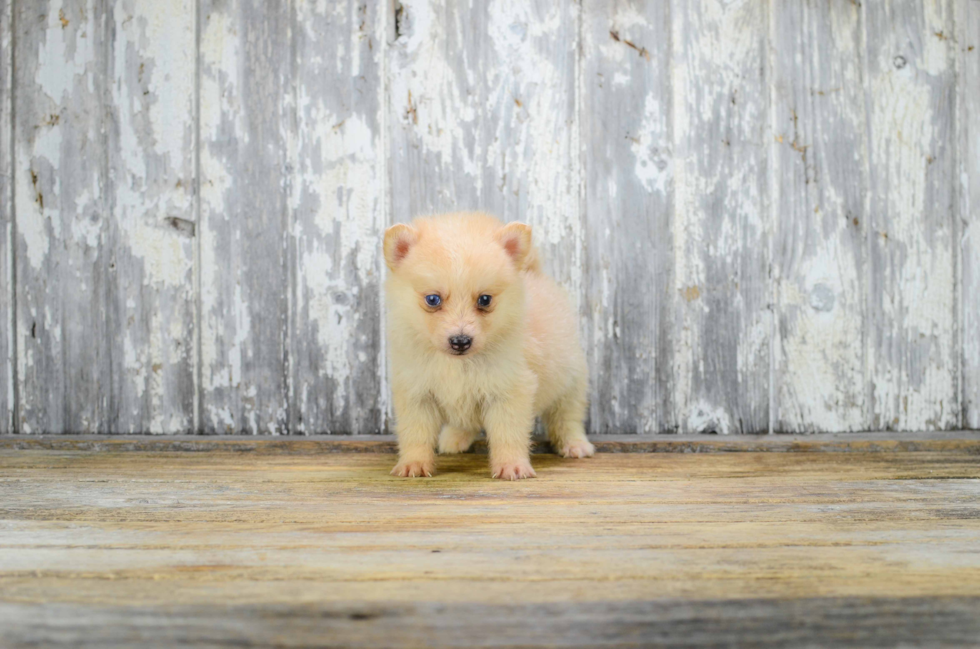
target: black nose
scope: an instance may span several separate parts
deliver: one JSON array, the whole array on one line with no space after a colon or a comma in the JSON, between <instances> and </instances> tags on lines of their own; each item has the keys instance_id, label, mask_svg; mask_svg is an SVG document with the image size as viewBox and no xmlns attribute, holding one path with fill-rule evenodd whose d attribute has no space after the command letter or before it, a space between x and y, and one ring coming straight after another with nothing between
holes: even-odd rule
<instances>
[{"instance_id":1,"label":"black nose","mask_svg":"<svg viewBox=\"0 0 980 649\"><path fill-rule=\"evenodd\" d=\"M463 335L458 335L456 336L452 336L449 340L451 348L455 351L461 353L467 351L470 347L473 339L469 336Z\"/></svg>"}]
</instances>

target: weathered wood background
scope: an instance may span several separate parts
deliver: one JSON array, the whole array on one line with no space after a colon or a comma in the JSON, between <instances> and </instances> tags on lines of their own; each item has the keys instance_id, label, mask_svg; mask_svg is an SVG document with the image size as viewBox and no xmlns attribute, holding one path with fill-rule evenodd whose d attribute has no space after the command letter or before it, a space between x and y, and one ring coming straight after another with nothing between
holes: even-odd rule
<instances>
[{"instance_id":1,"label":"weathered wood background","mask_svg":"<svg viewBox=\"0 0 980 649\"><path fill-rule=\"evenodd\" d=\"M591 432L784 432L980 428L980 0L765 0L535 1L0 0L0 360L0 432L371 433L390 428L382 329L380 235L386 225L434 210L483 209L532 224L549 266L579 304L592 381Z\"/></svg>"}]
</instances>

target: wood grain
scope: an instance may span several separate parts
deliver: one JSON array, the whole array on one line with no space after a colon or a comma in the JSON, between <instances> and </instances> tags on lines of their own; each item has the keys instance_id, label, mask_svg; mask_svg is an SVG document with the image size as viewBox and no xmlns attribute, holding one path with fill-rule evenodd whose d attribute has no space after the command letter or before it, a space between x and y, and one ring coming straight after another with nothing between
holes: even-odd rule
<instances>
[{"instance_id":1,"label":"wood grain","mask_svg":"<svg viewBox=\"0 0 980 649\"><path fill-rule=\"evenodd\" d=\"M292 36L295 55L295 81L291 100L296 114L290 164L291 210L293 214L290 233L292 286L290 359L289 430L298 433L347 432L379 432L384 429L387 400L380 293L382 264L379 245L385 224L385 167L383 123L384 99L383 65L387 44L385 3L347 2L296 2ZM329 57L323 53L326 43L331 44Z\"/></svg>"},{"instance_id":2,"label":"wood grain","mask_svg":"<svg viewBox=\"0 0 980 649\"><path fill-rule=\"evenodd\" d=\"M0 435L15 432L15 364L13 351L16 345L15 330L14 302L16 295L13 264L13 250L15 221L13 216L12 183L11 111L12 107L12 0L3 0L0 4L0 288L0 321L5 329L0 336L0 359L4 359L0 371Z\"/></svg>"},{"instance_id":3,"label":"wood grain","mask_svg":"<svg viewBox=\"0 0 980 649\"><path fill-rule=\"evenodd\" d=\"M953 27L950 2L922 3L863 3L867 49L867 89L869 160L869 320L875 324L870 330L868 357L873 409L871 428L897 430L953 427L960 421L956 335L954 216L954 53L951 46Z\"/></svg>"},{"instance_id":4,"label":"wood grain","mask_svg":"<svg viewBox=\"0 0 980 649\"><path fill-rule=\"evenodd\" d=\"M291 178L287 172L291 114L284 99L291 94L290 4L258 0L230 3L213 0L202 0L199 5L200 27L200 248L198 261L200 313L200 429L210 433L271 433L287 431L289 389L288 334L289 267L286 260L290 215L288 201Z\"/></svg>"},{"instance_id":5,"label":"wood grain","mask_svg":"<svg viewBox=\"0 0 980 649\"><path fill-rule=\"evenodd\" d=\"M774 333L774 429L781 432L856 431L867 429L868 416L866 363L866 261L868 169L862 62L863 25L860 6L854 3L772 3L770 21L772 81L772 140L770 144L772 170L773 261L776 319Z\"/></svg>"},{"instance_id":6,"label":"wood grain","mask_svg":"<svg viewBox=\"0 0 980 649\"><path fill-rule=\"evenodd\" d=\"M957 53L958 77L956 95L959 99L956 138L959 148L959 222L958 226L960 271L959 294L961 316L959 333L962 352L962 396L963 426L980 429L980 338L977 334L980 330L980 3L969 0L959 0L956 4L956 39L953 45Z\"/></svg>"},{"instance_id":7,"label":"wood grain","mask_svg":"<svg viewBox=\"0 0 980 649\"><path fill-rule=\"evenodd\" d=\"M93 0L43 0L16 4L14 46L14 187L16 223L16 353L19 394L17 430L24 433L49 432L106 432L108 425L108 400L112 366L106 310L111 263L105 243L109 225L106 208L108 175L104 118L107 91L105 34L107 18L104 3Z\"/></svg>"},{"instance_id":8,"label":"wood grain","mask_svg":"<svg viewBox=\"0 0 980 649\"><path fill-rule=\"evenodd\" d=\"M770 362L771 324L769 271L771 230L767 211L768 36L765 6L758 2L728 3L717 0L672 2L671 24L675 200L673 231L675 252L674 301L677 306L674 343L674 391L680 432L756 433L770 430Z\"/></svg>"},{"instance_id":9,"label":"wood grain","mask_svg":"<svg viewBox=\"0 0 980 649\"><path fill-rule=\"evenodd\" d=\"M194 0L171 0L149 3L125 0L111 4L106 18L109 91L108 162L105 250L108 266L104 312L111 338L109 358L111 384L100 391L107 395L106 427L113 432L176 433L194 429L196 310L194 275L196 225L195 172L196 132L196 16Z\"/></svg>"},{"instance_id":10,"label":"wood grain","mask_svg":"<svg viewBox=\"0 0 980 649\"><path fill-rule=\"evenodd\" d=\"M904 641L919 644L939 638L953 642L976 630L980 564L975 548L980 529L980 472L974 452L830 453L601 454L586 462L536 454L537 479L512 484L489 480L484 455L444 456L435 479L405 481L387 475L393 456L373 453L290 455L209 452L201 453L93 452L0 449L0 619L18 643L70 644L83 636L119 642L179 638L205 645L239 641L245 631L256 645L288 632L296 646L312 643L313 632L380 645L450 645L466 632L493 647L573 642L592 647L597 626L611 646L649 646L666 627L697 643L731 642L730 632L794 647L839 636L859 647L892 639L892 629L911 634ZM492 620L512 619L493 637L485 636ZM584 635L564 635L573 618ZM546 612L568 617L564 625L549 620ZM532 634L523 644L513 629Z\"/></svg>"},{"instance_id":11,"label":"wood grain","mask_svg":"<svg viewBox=\"0 0 980 649\"><path fill-rule=\"evenodd\" d=\"M585 194L584 207L588 281L587 308L591 328L586 340L592 383L590 429L598 433L632 432L649 433L677 429L673 398L673 246L671 229L673 188L673 134L671 128L670 50L662 45L670 42L669 2L646 3L590 1L583 4L581 127Z\"/></svg>"}]
</instances>

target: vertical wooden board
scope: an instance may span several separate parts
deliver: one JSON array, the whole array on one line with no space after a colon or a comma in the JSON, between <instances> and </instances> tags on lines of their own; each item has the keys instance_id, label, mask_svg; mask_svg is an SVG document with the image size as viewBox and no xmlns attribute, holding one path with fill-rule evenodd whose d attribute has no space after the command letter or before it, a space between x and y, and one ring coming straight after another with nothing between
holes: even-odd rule
<instances>
[{"instance_id":1,"label":"vertical wooden board","mask_svg":"<svg viewBox=\"0 0 980 649\"><path fill-rule=\"evenodd\" d=\"M377 433L383 428L385 410L380 302L381 247L384 225L384 151L382 129L384 104L383 63L385 40L384 3L334 2L297 2L294 34L296 58L296 138L291 210L295 213L292 236L295 291L292 306L293 333L290 351L292 382L290 429L299 432Z\"/></svg>"},{"instance_id":2,"label":"vertical wooden board","mask_svg":"<svg viewBox=\"0 0 980 649\"><path fill-rule=\"evenodd\" d=\"M5 330L0 335L0 359L4 359L0 371L0 435L15 432L14 419L15 400L14 361L13 352L15 341L14 333L15 329L13 302L15 295L12 248L14 223L12 211L11 154L11 129L12 23L12 0L2 0L0 4L0 290L0 322Z\"/></svg>"},{"instance_id":3,"label":"vertical wooden board","mask_svg":"<svg viewBox=\"0 0 980 649\"><path fill-rule=\"evenodd\" d=\"M961 309L960 336L962 343L962 427L980 430L980 332L980 3L975 0L957 0L956 11L957 38L954 45L958 53L958 81L956 91L959 98L956 141L959 147L959 216L961 225L959 255L961 265L960 302Z\"/></svg>"},{"instance_id":4,"label":"vertical wooden board","mask_svg":"<svg viewBox=\"0 0 980 649\"><path fill-rule=\"evenodd\" d=\"M464 3L442 0L413 0L395 3L394 41L389 50L390 198L393 221L406 221L417 215L443 211L476 209L490 212L505 220L520 220L533 224L535 241L544 254L546 266L567 289L577 306L582 303L582 224L579 212L579 151L575 97L578 13L576 3L526 2L515 0Z\"/></svg>"},{"instance_id":5,"label":"vertical wooden board","mask_svg":"<svg viewBox=\"0 0 980 649\"><path fill-rule=\"evenodd\" d=\"M767 6L760 2L724 2L720 0L685 0L672 3L672 69L675 199L674 223L675 274L673 299L676 305L674 367L676 411L680 432L753 433L769 430L771 315L769 304L769 234L767 195L767 154L769 137L767 79Z\"/></svg>"},{"instance_id":6,"label":"vertical wooden board","mask_svg":"<svg viewBox=\"0 0 980 649\"><path fill-rule=\"evenodd\" d=\"M670 13L667 1L641 2L586 0L582 14L582 47L581 140L585 186L584 231L587 244L587 308L592 322L588 344L592 391L590 420L593 433L654 433L676 429L671 397L673 260L670 216L673 183L670 96Z\"/></svg>"},{"instance_id":7,"label":"vertical wooden board","mask_svg":"<svg viewBox=\"0 0 980 649\"><path fill-rule=\"evenodd\" d=\"M953 24L949 2L864 3L867 58L870 184L869 287L869 319L874 325L870 331L868 356L874 429L905 430L954 428L961 421L957 380L960 357L955 344L956 323L953 227L954 223L954 109Z\"/></svg>"},{"instance_id":8,"label":"vertical wooden board","mask_svg":"<svg viewBox=\"0 0 980 649\"><path fill-rule=\"evenodd\" d=\"M194 322L196 306L193 282L195 222L195 4L193 0L171 0L148 3L133 0L114 1L108 18L111 119L109 130L109 224L106 249L108 257L108 319L112 333L111 364L107 420L111 432L146 433L176 433L194 430Z\"/></svg>"},{"instance_id":9,"label":"vertical wooden board","mask_svg":"<svg viewBox=\"0 0 980 649\"><path fill-rule=\"evenodd\" d=\"M55 0L15 4L15 105L13 179L15 185L17 306L17 346L20 432L80 433L106 431L104 395L109 378L106 317L107 258L102 247L106 228L104 196L106 162L104 132L105 57L104 52L105 15L98 0Z\"/></svg>"},{"instance_id":10,"label":"vertical wooden board","mask_svg":"<svg viewBox=\"0 0 980 649\"><path fill-rule=\"evenodd\" d=\"M866 401L865 348L865 279L867 160L864 95L861 60L863 38L860 6L849 2L778 2L771 4L770 33L772 44L772 107L773 137L770 143L773 182L771 188L774 230L773 273L776 294L774 342L775 430L779 432L866 431L870 423Z\"/></svg>"},{"instance_id":11,"label":"vertical wooden board","mask_svg":"<svg viewBox=\"0 0 980 649\"><path fill-rule=\"evenodd\" d=\"M291 57L290 27L291 5L285 2L201 0L200 5L200 236L200 426L207 433L283 433L287 427L288 367L287 359L289 278L287 265L289 108Z\"/></svg>"}]
</instances>

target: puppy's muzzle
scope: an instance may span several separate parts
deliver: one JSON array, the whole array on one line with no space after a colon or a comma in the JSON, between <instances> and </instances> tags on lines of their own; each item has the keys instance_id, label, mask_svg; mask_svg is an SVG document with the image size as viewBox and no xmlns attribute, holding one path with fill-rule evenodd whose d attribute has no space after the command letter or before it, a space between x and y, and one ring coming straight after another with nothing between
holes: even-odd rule
<instances>
[{"instance_id":1,"label":"puppy's muzzle","mask_svg":"<svg viewBox=\"0 0 980 649\"><path fill-rule=\"evenodd\" d=\"M470 336L462 335L457 335L449 338L449 344L454 353L460 355L466 353L470 348L472 344L472 339Z\"/></svg>"}]
</instances>

